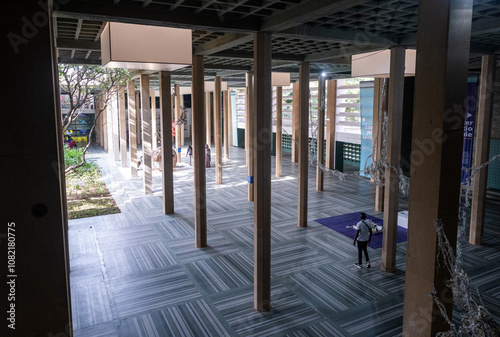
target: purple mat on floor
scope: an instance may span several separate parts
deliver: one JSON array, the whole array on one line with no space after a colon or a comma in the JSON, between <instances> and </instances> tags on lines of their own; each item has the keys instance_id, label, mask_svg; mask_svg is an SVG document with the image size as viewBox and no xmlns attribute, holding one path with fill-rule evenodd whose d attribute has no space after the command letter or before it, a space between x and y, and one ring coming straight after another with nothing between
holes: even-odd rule
<instances>
[{"instance_id":1,"label":"purple mat on floor","mask_svg":"<svg viewBox=\"0 0 500 337\"><path fill-rule=\"evenodd\" d=\"M346 228L346 226L352 226L356 224L360 221L359 214L361 213L358 212L314 220L317 222L353 240L354 239L355 231L353 228ZM373 234L369 247L373 249L377 249L382 247L382 241L383 231L378 233ZM397 226L397 243L404 242L407 240L407 229ZM376 224L383 225L383 220L367 214L366 217L371 220Z\"/></svg>"}]
</instances>

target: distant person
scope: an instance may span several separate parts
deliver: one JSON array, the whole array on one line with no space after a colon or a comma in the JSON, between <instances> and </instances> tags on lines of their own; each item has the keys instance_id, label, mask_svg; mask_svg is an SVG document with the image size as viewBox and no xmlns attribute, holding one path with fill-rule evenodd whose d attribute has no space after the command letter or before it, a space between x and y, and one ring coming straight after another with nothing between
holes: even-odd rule
<instances>
[{"instance_id":1,"label":"distant person","mask_svg":"<svg viewBox=\"0 0 500 337\"><path fill-rule=\"evenodd\" d=\"M187 149L186 158L189 154L190 164L192 167L192 147L190 144Z\"/></svg>"},{"instance_id":2,"label":"distant person","mask_svg":"<svg viewBox=\"0 0 500 337\"><path fill-rule=\"evenodd\" d=\"M70 149L77 148L77 145L73 138L70 136L69 135L68 140L66 143Z\"/></svg>"},{"instance_id":3,"label":"distant person","mask_svg":"<svg viewBox=\"0 0 500 337\"><path fill-rule=\"evenodd\" d=\"M355 227L356 233L353 244L355 246L357 241L358 253L358 262L354 264L357 268L362 268L362 253L364 252L365 257L367 266L365 267L370 268L371 266L367 249L367 247L371 240L372 236L372 229L377 227L371 220L367 220L365 213L361 212L360 217L361 221L359 221Z\"/></svg>"},{"instance_id":4,"label":"distant person","mask_svg":"<svg viewBox=\"0 0 500 337\"><path fill-rule=\"evenodd\" d=\"M206 144L205 147L205 166L206 168L211 167L211 152L210 148L208 144Z\"/></svg>"}]
</instances>

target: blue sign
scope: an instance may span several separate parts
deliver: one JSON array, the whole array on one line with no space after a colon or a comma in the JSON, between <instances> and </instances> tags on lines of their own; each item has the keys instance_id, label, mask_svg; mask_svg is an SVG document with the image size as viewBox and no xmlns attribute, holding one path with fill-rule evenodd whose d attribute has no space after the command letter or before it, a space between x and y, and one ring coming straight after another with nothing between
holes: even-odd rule
<instances>
[{"instance_id":1,"label":"blue sign","mask_svg":"<svg viewBox=\"0 0 500 337\"><path fill-rule=\"evenodd\" d=\"M360 107L361 129L361 142L360 165L360 175L368 177L370 176L364 174L364 168L371 165L372 146L373 114L374 88L374 81L362 81L360 84Z\"/></svg>"},{"instance_id":2,"label":"blue sign","mask_svg":"<svg viewBox=\"0 0 500 337\"><path fill-rule=\"evenodd\" d=\"M461 179L461 183L464 184L470 175L468 170L464 170L463 168L470 169L472 162L473 141L474 135L474 130L476 110L477 84L477 77L469 77L467 85L467 94L465 102L464 101L465 107L464 134L463 141L462 168Z\"/></svg>"}]
</instances>

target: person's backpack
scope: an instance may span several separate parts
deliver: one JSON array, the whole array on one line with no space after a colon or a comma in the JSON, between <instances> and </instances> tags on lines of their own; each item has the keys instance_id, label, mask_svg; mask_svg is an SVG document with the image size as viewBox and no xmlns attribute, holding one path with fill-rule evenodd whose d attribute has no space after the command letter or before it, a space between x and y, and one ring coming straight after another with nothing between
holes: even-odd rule
<instances>
[{"instance_id":1,"label":"person's backpack","mask_svg":"<svg viewBox=\"0 0 500 337\"><path fill-rule=\"evenodd\" d=\"M363 220L361 220L369 230L370 233L372 233L372 228L366 224Z\"/></svg>"}]
</instances>

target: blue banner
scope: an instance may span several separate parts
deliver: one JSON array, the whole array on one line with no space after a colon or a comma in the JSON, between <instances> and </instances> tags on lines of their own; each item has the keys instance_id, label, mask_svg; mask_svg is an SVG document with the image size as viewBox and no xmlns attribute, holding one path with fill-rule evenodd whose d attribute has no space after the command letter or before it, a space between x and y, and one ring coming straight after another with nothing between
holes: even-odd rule
<instances>
[{"instance_id":1,"label":"blue banner","mask_svg":"<svg viewBox=\"0 0 500 337\"><path fill-rule=\"evenodd\" d=\"M465 168L470 169L472 162L473 143L476 109L477 85L477 77L469 77L467 87L467 94L465 102L465 109L464 132L463 143L462 166L461 181L463 185L470 176L469 171L462 169Z\"/></svg>"},{"instance_id":2,"label":"blue banner","mask_svg":"<svg viewBox=\"0 0 500 337\"><path fill-rule=\"evenodd\" d=\"M368 177L370 176L363 173L365 166L367 167L371 165L372 145L373 114L374 88L374 81L362 81L360 84L360 107L361 129L361 142L360 165L360 175Z\"/></svg>"}]
</instances>

